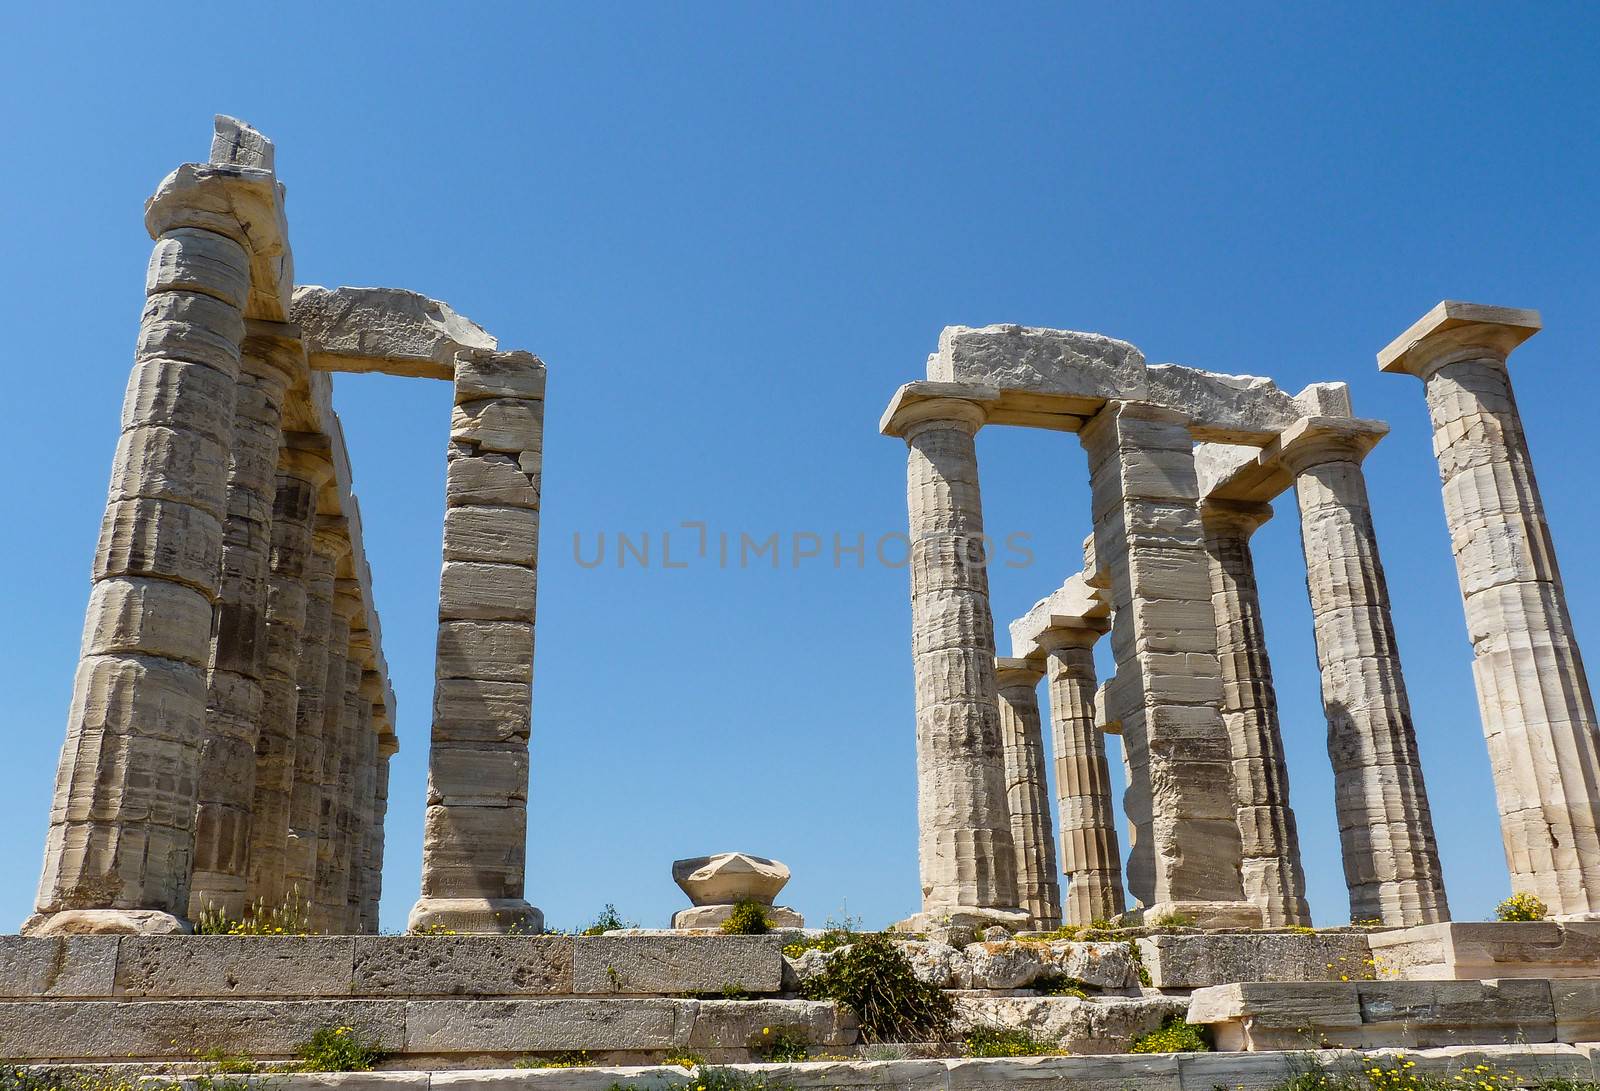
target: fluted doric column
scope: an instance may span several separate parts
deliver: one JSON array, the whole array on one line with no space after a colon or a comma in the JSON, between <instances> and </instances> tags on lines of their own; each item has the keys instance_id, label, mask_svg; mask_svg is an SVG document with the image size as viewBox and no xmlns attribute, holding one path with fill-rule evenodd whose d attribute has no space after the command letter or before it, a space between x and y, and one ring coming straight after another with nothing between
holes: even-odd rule
<instances>
[{"instance_id":1,"label":"fluted doric column","mask_svg":"<svg viewBox=\"0 0 1600 1091\"><path fill-rule=\"evenodd\" d=\"M525 857L539 500L545 367L537 358L527 353L471 352L456 357L441 583L433 727L431 738L421 897L410 914L410 928L442 927L461 932L537 931L543 927L543 914L524 899Z\"/></svg>"},{"instance_id":2,"label":"fluted doric column","mask_svg":"<svg viewBox=\"0 0 1600 1091\"><path fill-rule=\"evenodd\" d=\"M364 609L359 587L352 579L337 578L335 582L323 724L323 752L317 852L317 873L312 916L320 931L335 933L347 931L346 913L348 884L349 779L355 771L347 766L359 721L358 694L362 669L353 639L356 619Z\"/></svg>"},{"instance_id":3,"label":"fluted doric column","mask_svg":"<svg viewBox=\"0 0 1600 1091\"><path fill-rule=\"evenodd\" d=\"M188 910L212 616L218 593L228 469L245 302L250 289L250 257L240 240L185 224L198 221L223 230L225 216L169 204L148 266L147 295L101 532L67 732L57 776L36 913L23 927L32 934L80 931L178 931Z\"/></svg>"},{"instance_id":4,"label":"fluted doric column","mask_svg":"<svg viewBox=\"0 0 1600 1091\"><path fill-rule=\"evenodd\" d=\"M1198 511L1198 488L1188 419L1171 410L1146 404L1110 402L1078 434L1090 460L1095 556L1107 575L1114 614L1112 640L1118 670L1112 688L1116 707L1107 713L1121 721L1124 749L1136 778L1148 785L1148 844L1136 838L1128 876L1149 917L1178 913L1210 926L1259 924L1259 910L1244 900L1240 874L1241 847L1231 789L1231 748L1219 709L1221 685L1208 565Z\"/></svg>"},{"instance_id":5,"label":"fluted doric column","mask_svg":"<svg viewBox=\"0 0 1600 1091\"><path fill-rule=\"evenodd\" d=\"M201 756L196 823L196 853L189 914L192 919L211 906L236 919L248 904L249 858L256 779L256 753L263 710L262 680L266 669L269 567L283 404L287 388L302 365L303 355L295 327L277 323L247 322L243 346L229 463L219 599L214 619L208 677L207 728Z\"/></svg>"},{"instance_id":6,"label":"fluted doric column","mask_svg":"<svg viewBox=\"0 0 1600 1091\"><path fill-rule=\"evenodd\" d=\"M1282 437L1282 457L1295 479L1335 789L1338 821L1353 920L1378 920L1387 925L1414 925L1449 919L1430 810L1391 617L1389 599L1360 462L1387 428L1375 422L1307 418Z\"/></svg>"},{"instance_id":7,"label":"fluted doric column","mask_svg":"<svg viewBox=\"0 0 1600 1091\"><path fill-rule=\"evenodd\" d=\"M362 886L361 918L364 932L375 933L379 930L379 910L382 892L382 872L385 856L386 840L385 825L388 807L391 757L399 750L398 741L381 703L374 703L373 734L376 741L376 754L373 817L369 828L366 873Z\"/></svg>"},{"instance_id":8,"label":"fluted doric column","mask_svg":"<svg viewBox=\"0 0 1600 1091\"><path fill-rule=\"evenodd\" d=\"M922 913L905 923L911 927L951 916L1023 926L1029 917L1018 896L1016 858L1009 814L995 672L995 633L989 600L975 436L984 421L984 409L971 401L941 398L894 406L883 430L908 442L909 558L916 707L919 843Z\"/></svg>"},{"instance_id":9,"label":"fluted doric column","mask_svg":"<svg viewBox=\"0 0 1600 1091\"><path fill-rule=\"evenodd\" d=\"M1210 569L1223 691L1222 715L1230 737L1236 814L1242 842L1242 878L1246 898L1261 908L1266 926L1309 925L1312 921L1305 896L1296 821L1289 799L1289 785L1271 669L1266 646L1249 536L1273 514L1270 504L1212 500L1200 505Z\"/></svg>"},{"instance_id":10,"label":"fluted doric column","mask_svg":"<svg viewBox=\"0 0 1600 1091\"><path fill-rule=\"evenodd\" d=\"M1012 836L1017 864L1017 887L1022 906L1030 914L1030 928L1052 931L1061 926L1061 899L1056 867L1056 850L1046 774L1043 732L1036 690L1044 670L1026 660L1001 658L995 661L1004 767Z\"/></svg>"},{"instance_id":11,"label":"fluted doric column","mask_svg":"<svg viewBox=\"0 0 1600 1091\"><path fill-rule=\"evenodd\" d=\"M1384 371L1413 374L1424 382L1449 527L1474 656L1473 671L1501 819L1502 836L1513 891L1536 894L1556 915L1600 914L1600 743L1594 702L1573 629L1553 543L1507 368L1508 353L1541 327L1537 312L1445 301L1435 308L1378 356Z\"/></svg>"},{"instance_id":12,"label":"fluted doric column","mask_svg":"<svg viewBox=\"0 0 1600 1091\"><path fill-rule=\"evenodd\" d=\"M307 574L313 566L313 530L320 489L333 475L328 438L315 433L287 432L280 450L274 497L271 546L268 568L266 649L261 682L263 701L256 750L256 766L249 860L249 901L279 906L288 894L288 850L295 765L298 710L298 675L301 667L303 634L307 618Z\"/></svg>"},{"instance_id":13,"label":"fluted doric column","mask_svg":"<svg viewBox=\"0 0 1600 1091\"><path fill-rule=\"evenodd\" d=\"M375 841L373 830L377 787L378 740L375 728L374 709L383 700L383 679L375 670L363 670L358 691L361 703L358 736L356 743L356 777L350 835L349 885L347 891L347 918L352 932L369 933L376 930L376 920L367 919L367 885L371 879Z\"/></svg>"},{"instance_id":14,"label":"fluted doric column","mask_svg":"<svg viewBox=\"0 0 1600 1091\"><path fill-rule=\"evenodd\" d=\"M306 618L301 640L301 655L297 681L293 784L291 794L286 876L289 896L314 910L322 807L325 725L329 711L330 664L338 664L341 688L343 648L348 638L346 625L333 609L336 569L350 545L338 517L323 515L314 522L312 550L306 565ZM342 699L333 699L337 708Z\"/></svg>"},{"instance_id":15,"label":"fluted doric column","mask_svg":"<svg viewBox=\"0 0 1600 1091\"><path fill-rule=\"evenodd\" d=\"M1060 822L1061 868L1067 879L1064 907L1064 923L1082 926L1114 919L1126 910L1119 845L1112 809L1112 795L1103 733L1096 724L1096 674L1092 645L1109 626L1103 623L1094 627L1087 626L1049 630L1043 637L1050 699L1050 716Z\"/></svg>"}]
</instances>

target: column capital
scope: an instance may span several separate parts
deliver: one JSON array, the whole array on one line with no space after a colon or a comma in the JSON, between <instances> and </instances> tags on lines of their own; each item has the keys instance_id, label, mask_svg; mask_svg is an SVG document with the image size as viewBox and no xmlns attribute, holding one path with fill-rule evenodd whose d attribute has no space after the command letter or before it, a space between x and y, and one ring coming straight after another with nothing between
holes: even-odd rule
<instances>
[{"instance_id":1,"label":"column capital","mask_svg":"<svg viewBox=\"0 0 1600 1091\"><path fill-rule=\"evenodd\" d=\"M1092 648L1105 633L1109 631L1111 623L1108 618L1084 618L1074 625L1058 625L1042 630L1036 638L1037 646L1047 654L1060 649L1074 647Z\"/></svg>"},{"instance_id":2,"label":"column capital","mask_svg":"<svg viewBox=\"0 0 1600 1091\"><path fill-rule=\"evenodd\" d=\"M278 471L303 479L318 489L332 479L334 472L330 441L322 433L289 431L284 433L282 445L279 450Z\"/></svg>"},{"instance_id":3,"label":"column capital","mask_svg":"<svg viewBox=\"0 0 1600 1091\"><path fill-rule=\"evenodd\" d=\"M1200 512L1203 524L1208 533L1228 532L1238 537L1247 539L1274 515L1271 503L1234 500L1203 498L1200 502Z\"/></svg>"},{"instance_id":4,"label":"column capital","mask_svg":"<svg viewBox=\"0 0 1600 1091\"><path fill-rule=\"evenodd\" d=\"M292 323L247 319L245 325L245 337L241 347L241 371L280 381L287 385L294 385L297 379L308 371L304 348L299 327Z\"/></svg>"},{"instance_id":5,"label":"column capital","mask_svg":"<svg viewBox=\"0 0 1600 1091\"><path fill-rule=\"evenodd\" d=\"M1376 355L1379 369L1387 373L1407 373L1426 380L1442 366L1467 359L1489 359L1503 364L1511 351L1543 327L1537 310L1499 307L1448 300L1441 302Z\"/></svg>"},{"instance_id":6,"label":"column capital","mask_svg":"<svg viewBox=\"0 0 1600 1091\"><path fill-rule=\"evenodd\" d=\"M358 581L340 578L335 583L333 606L336 613L348 622L352 622L358 617L362 617L363 627L361 631L365 633L364 622L364 611L365 603ZM370 648L370 636L367 642Z\"/></svg>"},{"instance_id":7,"label":"column capital","mask_svg":"<svg viewBox=\"0 0 1600 1091\"><path fill-rule=\"evenodd\" d=\"M347 521L341 516L319 515L314 522L313 538L316 551L332 558L337 564L351 552Z\"/></svg>"},{"instance_id":8,"label":"column capital","mask_svg":"<svg viewBox=\"0 0 1600 1091\"><path fill-rule=\"evenodd\" d=\"M1023 687L1034 688L1044 676L1043 664L1031 660L1011 657L996 657L995 662L997 688L1003 689Z\"/></svg>"},{"instance_id":9,"label":"column capital","mask_svg":"<svg viewBox=\"0 0 1600 1091\"><path fill-rule=\"evenodd\" d=\"M1376 420L1306 417L1285 429L1271 452L1296 476L1314 466L1329 462L1348 461L1359 464L1389 430L1386 424Z\"/></svg>"},{"instance_id":10,"label":"column capital","mask_svg":"<svg viewBox=\"0 0 1600 1091\"><path fill-rule=\"evenodd\" d=\"M988 407L999 401L999 392L997 388L972 384L919 381L903 385L898 389L880 420L880 433L910 440L916 432L933 425L961 428L974 435L987 420Z\"/></svg>"}]
</instances>

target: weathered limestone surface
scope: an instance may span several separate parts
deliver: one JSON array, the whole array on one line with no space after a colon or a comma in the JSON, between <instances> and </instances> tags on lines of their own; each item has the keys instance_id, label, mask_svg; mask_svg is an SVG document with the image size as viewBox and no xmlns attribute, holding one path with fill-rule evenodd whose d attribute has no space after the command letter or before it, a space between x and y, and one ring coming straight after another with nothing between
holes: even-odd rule
<instances>
[{"instance_id":1,"label":"weathered limestone surface","mask_svg":"<svg viewBox=\"0 0 1600 1091\"><path fill-rule=\"evenodd\" d=\"M1472 980L1498 978L1543 978L1554 979L1595 977L1600 966L1600 922L1494 922L1441 923L1375 933L1369 938L1374 956L1384 972L1412 980Z\"/></svg>"},{"instance_id":2,"label":"weathered limestone surface","mask_svg":"<svg viewBox=\"0 0 1600 1091\"><path fill-rule=\"evenodd\" d=\"M1574 1040L1568 1036L1577 1025L1560 1028L1551 983L1545 980L1442 982L1374 981L1228 984L1196 990L1191 997L1188 1021L1211 1026L1219 1050L1301 1049L1332 1046L1358 1048L1530 1043Z\"/></svg>"},{"instance_id":3,"label":"weathered limestone surface","mask_svg":"<svg viewBox=\"0 0 1600 1091\"><path fill-rule=\"evenodd\" d=\"M267 604L266 653L262 678L263 706L257 742L255 788L252 815L248 894L270 905L281 905L288 892L288 844L294 780L299 693L297 683L308 604L306 577L312 554L312 537L319 490L333 475L332 465L323 436L290 432L280 452L274 499Z\"/></svg>"},{"instance_id":4,"label":"weathered limestone surface","mask_svg":"<svg viewBox=\"0 0 1600 1091\"><path fill-rule=\"evenodd\" d=\"M1240 877L1240 840L1231 789L1231 746L1218 709L1221 685L1208 565L1201 530L1192 446L1187 420L1174 412L1147 405L1112 403L1079 432L1090 461L1096 561L1107 572L1114 619L1111 631L1117 671L1106 714L1122 723L1123 748L1137 784L1149 784L1148 795L1131 789L1127 806L1134 841L1128 867L1129 886L1149 911L1168 906L1201 918L1248 924Z\"/></svg>"},{"instance_id":5,"label":"weathered limestone surface","mask_svg":"<svg viewBox=\"0 0 1600 1091\"><path fill-rule=\"evenodd\" d=\"M348 624L332 610L338 562L348 549L348 541L333 516L319 516L313 527L313 548L306 565L305 582L307 594L306 619L301 642L301 656L298 670L293 781L290 806L290 829L286 855L287 895L295 901L314 905L322 802L325 731L329 705L328 688L332 666L336 664L342 687L344 647L348 639Z\"/></svg>"},{"instance_id":6,"label":"weathered limestone surface","mask_svg":"<svg viewBox=\"0 0 1600 1091\"><path fill-rule=\"evenodd\" d=\"M1352 918L1405 926L1449 919L1429 806L1390 612L1389 599L1360 462L1384 429L1373 422L1309 419L1284 435L1282 456L1295 475L1324 706L1329 726L1328 745L1335 778L1335 796Z\"/></svg>"},{"instance_id":7,"label":"weathered limestone surface","mask_svg":"<svg viewBox=\"0 0 1600 1091\"><path fill-rule=\"evenodd\" d=\"M1137 940L1143 963L1153 987L1163 989L1189 989L1245 981L1284 982L1337 980L1341 976L1357 976L1376 971L1370 961L1369 935L1358 932L1323 932L1314 934L1285 933L1159 934Z\"/></svg>"},{"instance_id":8,"label":"weathered limestone surface","mask_svg":"<svg viewBox=\"0 0 1600 1091\"><path fill-rule=\"evenodd\" d=\"M1003 759L1013 843L1017 864L1017 885L1021 906L1029 913L1030 927L1044 931L1060 927L1062 915L1060 888L1056 873L1056 846L1046 776L1043 730L1036 692L1043 670L1029 661L1003 658L995 660Z\"/></svg>"},{"instance_id":9,"label":"weathered limestone surface","mask_svg":"<svg viewBox=\"0 0 1600 1091\"><path fill-rule=\"evenodd\" d=\"M736 903L740 901L752 901L770 906L790 878L789 868L778 861L736 852L676 860L672 866L672 878L696 906Z\"/></svg>"},{"instance_id":10,"label":"weathered limestone surface","mask_svg":"<svg viewBox=\"0 0 1600 1091\"><path fill-rule=\"evenodd\" d=\"M439 926L461 931L502 931L541 927L542 915L524 900L524 861L537 551L537 510L542 447L544 365L529 353L476 350L456 355L439 615L440 619L421 899L411 913L411 927Z\"/></svg>"},{"instance_id":11,"label":"weathered limestone surface","mask_svg":"<svg viewBox=\"0 0 1600 1091\"><path fill-rule=\"evenodd\" d=\"M249 854L256 781L256 754L264 705L262 681L267 668L268 591L273 512L282 428L282 410L288 387L304 364L294 327L252 321L243 343L227 481L227 508L221 552L219 597L214 618L208 676L206 731L201 754L196 822L196 850L188 913L192 919L212 905L237 918L248 902Z\"/></svg>"},{"instance_id":12,"label":"weathered limestone surface","mask_svg":"<svg viewBox=\"0 0 1600 1091\"><path fill-rule=\"evenodd\" d=\"M1017 895L1016 862L1007 803L995 676L995 641L982 539L983 526L974 438L983 421L983 410L969 401L947 400L920 403L885 426L908 443L908 501L917 731L919 856L924 915L933 917L973 914L1020 924L1026 919Z\"/></svg>"},{"instance_id":13,"label":"weathered limestone surface","mask_svg":"<svg viewBox=\"0 0 1600 1091\"><path fill-rule=\"evenodd\" d=\"M1112 794L1103 733L1095 723L1096 677L1092 646L1099 634L1094 629L1058 630L1047 654L1053 747L1061 831L1061 867L1068 881L1064 910L1065 923L1087 926L1097 920L1113 920L1125 910L1121 857L1112 810ZM1073 632L1084 634L1082 639L1070 639Z\"/></svg>"},{"instance_id":14,"label":"weathered limestone surface","mask_svg":"<svg viewBox=\"0 0 1600 1091\"><path fill-rule=\"evenodd\" d=\"M169 929L188 909L210 652L211 614L218 595L223 518L227 510L227 445L231 442L244 308L250 291L250 256L245 246L225 234L192 226L198 217L170 202L148 268L147 297L111 480L67 733L58 772L36 914L24 927L30 931L51 930L51 914L77 910L75 930L116 926L138 931Z\"/></svg>"},{"instance_id":15,"label":"weathered limestone surface","mask_svg":"<svg viewBox=\"0 0 1600 1091\"><path fill-rule=\"evenodd\" d=\"M955 1000L957 1030L978 1026L1018 1027L1077 1055L1100 1055L1125 1053L1136 1038L1160 1028L1165 1021L1185 1014L1188 1000L1174 997L1132 997L1090 1001L1073 997L987 997L959 996Z\"/></svg>"},{"instance_id":16,"label":"weathered limestone surface","mask_svg":"<svg viewBox=\"0 0 1600 1091\"><path fill-rule=\"evenodd\" d=\"M1289 801L1289 786L1270 664L1267 652L1249 537L1272 513L1269 505L1207 500L1200 507L1208 557L1222 682L1222 713L1232 749L1232 783L1242 851L1242 879L1246 898L1261 909L1266 926L1309 925L1311 918L1305 895L1295 815Z\"/></svg>"},{"instance_id":17,"label":"weathered limestone surface","mask_svg":"<svg viewBox=\"0 0 1600 1091\"><path fill-rule=\"evenodd\" d=\"M313 285L299 285L295 287L291 314L304 332L313 369L356 372L373 371L396 375L452 380L455 357L464 350L495 350L496 338L442 302L403 289L342 287L334 289Z\"/></svg>"},{"instance_id":18,"label":"weathered limestone surface","mask_svg":"<svg viewBox=\"0 0 1600 1091\"><path fill-rule=\"evenodd\" d=\"M1552 539L1507 368L1508 352L1540 328L1538 313L1452 302L1439 304L1379 356L1383 370L1413 374L1424 381L1450 532L1474 655L1473 670L1496 789L1505 851L1513 890L1536 894L1557 914L1600 913L1600 737L1593 698L1574 633Z\"/></svg>"}]
</instances>

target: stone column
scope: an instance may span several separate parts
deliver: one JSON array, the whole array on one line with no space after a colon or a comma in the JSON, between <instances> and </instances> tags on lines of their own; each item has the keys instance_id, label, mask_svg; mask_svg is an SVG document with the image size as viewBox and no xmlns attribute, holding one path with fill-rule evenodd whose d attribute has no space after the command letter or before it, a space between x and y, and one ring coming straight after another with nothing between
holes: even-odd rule
<instances>
[{"instance_id":1,"label":"stone column","mask_svg":"<svg viewBox=\"0 0 1600 1091\"><path fill-rule=\"evenodd\" d=\"M355 933L358 923L350 913L351 887L359 882L355 872L358 856L356 837L359 818L362 736L363 730L370 730L370 702L361 696L363 668L353 652L346 664L345 706L340 735L340 753L333 815L336 834L334 842L333 869L329 884L330 912L343 933Z\"/></svg>"},{"instance_id":2,"label":"stone column","mask_svg":"<svg viewBox=\"0 0 1600 1091\"><path fill-rule=\"evenodd\" d=\"M975 440L985 413L976 403L952 398L917 402L901 411L892 428L908 442L908 498L918 774L919 857L924 910L905 924L918 928L946 917L1024 927L1029 916L1020 904L1006 786L995 671L995 635L989 599Z\"/></svg>"},{"instance_id":3,"label":"stone column","mask_svg":"<svg viewBox=\"0 0 1600 1091\"><path fill-rule=\"evenodd\" d=\"M148 268L147 295L93 572L93 581L64 749L60 759L35 916L23 925L29 934L87 931L156 932L180 930L189 899L212 614L218 591L228 464L246 297L250 287L249 256L240 242L209 230L177 225L159 234ZM167 221L182 223L183 210L168 208Z\"/></svg>"},{"instance_id":4,"label":"stone column","mask_svg":"<svg viewBox=\"0 0 1600 1091\"><path fill-rule=\"evenodd\" d=\"M341 865L347 858L347 848L341 843L348 832L348 799L345 780L353 771L346 771L347 751L352 742L361 667L359 661L352 663L352 622L363 609L360 593L353 580L339 578L335 580L324 702L319 815L317 829L317 867L312 919L320 932L335 933L343 931L348 879Z\"/></svg>"},{"instance_id":5,"label":"stone column","mask_svg":"<svg viewBox=\"0 0 1600 1091\"><path fill-rule=\"evenodd\" d=\"M301 348L293 326L248 321L243 345L227 483L227 509L222 546L220 591L212 631L205 737L201 754L196 821L196 852L189 906L191 920L212 906L236 920L248 904L249 854L256 773L256 749L263 704L262 679L266 660L267 586L283 400L302 358Z\"/></svg>"},{"instance_id":6,"label":"stone column","mask_svg":"<svg viewBox=\"0 0 1600 1091\"><path fill-rule=\"evenodd\" d=\"M377 752L377 759L374 770L375 778L373 817L369 830L368 864L362 887L362 903L361 916L364 932L375 933L379 931L379 912L382 890L382 873L385 857L385 826L388 804L391 758L398 750L398 740L382 711L382 705L375 703L373 731Z\"/></svg>"},{"instance_id":7,"label":"stone column","mask_svg":"<svg viewBox=\"0 0 1600 1091\"><path fill-rule=\"evenodd\" d=\"M249 900L271 906L281 905L288 893L287 864L298 711L297 677L301 665L303 632L307 617L307 574L312 565L313 528L320 489L333 474L328 438L317 434L294 432L286 434L280 451L274 499L266 613L266 648L261 685L263 698L256 752L255 788L249 858Z\"/></svg>"},{"instance_id":8,"label":"stone column","mask_svg":"<svg viewBox=\"0 0 1600 1091\"><path fill-rule=\"evenodd\" d=\"M302 634L300 666L297 676L294 777L290 805L290 825L286 861L288 896L314 911L315 905L324 758L324 727L328 712L328 685L331 662L336 654L342 658L347 633L334 631L344 623L334 614L333 603L336 568L349 543L335 517L319 516L314 525L312 551L306 566L306 619Z\"/></svg>"},{"instance_id":9,"label":"stone column","mask_svg":"<svg viewBox=\"0 0 1600 1091\"><path fill-rule=\"evenodd\" d=\"M1307 418L1284 433L1281 456L1295 478L1335 788L1338 819L1352 918L1394 926L1430 923L1449 919L1430 811L1390 611L1389 600L1360 462L1386 429L1376 423Z\"/></svg>"},{"instance_id":10,"label":"stone column","mask_svg":"<svg viewBox=\"0 0 1600 1091\"><path fill-rule=\"evenodd\" d=\"M1175 913L1211 926L1260 924L1260 911L1244 900L1240 877L1241 845L1231 793L1231 747L1220 713L1221 684L1208 564L1199 519L1196 471L1187 419L1174 411L1145 404L1112 402L1079 432L1090 461L1096 561L1107 574L1114 615L1112 638L1117 667L1110 717L1121 720L1124 746L1135 775L1150 785L1149 846L1136 842L1129 880L1151 876L1147 890L1136 889L1150 918Z\"/></svg>"},{"instance_id":11,"label":"stone column","mask_svg":"<svg viewBox=\"0 0 1600 1091\"><path fill-rule=\"evenodd\" d=\"M1042 726L1036 687L1043 675L1042 668L1024 660L1002 658L995 661L1003 758L1012 836L1016 855L1018 892L1024 909L1030 914L1030 928L1048 931L1061 927L1061 899L1055 859L1055 839L1049 801Z\"/></svg>"},{"instance_id":12,"label":"stone column","mask_svg":"<svg viewBox=\"0 0 1600 1091\"><path fill-rule=\"evenodd\" d=\"M380 674L372 670L364 670L359 691L362 703L359 732L357 763L358 775L350 842L351 854L347 914L353 932L368 933L377 930L376 918L368 920L367 887L375 867L376 836L374 830L376 807L378 748L374 712L383 699L383 681Z\"/></svg>"},{"instance_id":13,"label":"stone column","mask_svg":"<svg viewBox=\"0 0 1600 1091\"><path fill-rule=\"evenodd\" d=\"M1261 908L1266 926L1311 925L1311 916L1305 897L1296 821L1289 799L1289 783L1249 538L1272 514L1271 504L1208 500L1200 505L1209 563L1223 690L1222 712L1232 748L1234 800L1242 844L1242 877L1246 898Z\"/></svg>"},{"instance_id":14,"label":"stone column","mask_svg":"<svg viewBox=\"0 0 1600 1091\"><path fill-rule=\"evenodd\" d=\"M1574 633L1552 539L1507 368L1508 353L1540 328L1538 312L1451 302L1438 305L1378 356L1383 371L1412 374L1423 380L1443 489L1444 503L1474 655L1473 672L1494 781L1512 890L1536 894L1557 915L1600 914L1600 741L1593 698Z\"/></svg>"},{"instance_id":15,"label":"stone column","mask_svg":"<svg viewBox=\"0 0 1600 1091\"><path fill-rule=\"evenodd\" d=\"M1061 866L1068 879L1063 918L1067 924L1085 925L1117 919L1126 909L1119 842L1112 807L1112 792L1104 738L1106 730L1099 717L1093 645L1109 626L1109 620L1104 627L1074 627L1045 633L1046 667L1050 699L1052 748L1055 755L1057 799L1061 828ZM1131 785L1134 774L1123 748L1124 771Z\"/></svg>"},{"instance_id":16,"label":"stone column","mask_svg":"<svg viewBox=\"0 0 1600 1091\"><path fill-rule=\"evenodd\" d=\"M421 894L409 917L410 928L441 927L460 932L539 931L544 917L523 898L537 552L538 503L545 368L528 353L473 352L458 355L455 366L455 398L449 455L435 688Z\"/></svg>"},{"instance_id":17,"label":"stone column","mask_svg":"<svg viewBox=\"0 0 1600 1091\"><path fill-rule=\"evenodd\" d=\"M1063 915L1066 924L1085 926L1119 917L1125 909L1118 838L1112 812L1111 788L1103 734L1095 724L1096 674L1092 646L1107 626L1049 630L1043 637L1050 699L1052 747L1055 758L1057 798L1061 829L1061 869L1068 879Z\"/></svg>"}]
</instances>

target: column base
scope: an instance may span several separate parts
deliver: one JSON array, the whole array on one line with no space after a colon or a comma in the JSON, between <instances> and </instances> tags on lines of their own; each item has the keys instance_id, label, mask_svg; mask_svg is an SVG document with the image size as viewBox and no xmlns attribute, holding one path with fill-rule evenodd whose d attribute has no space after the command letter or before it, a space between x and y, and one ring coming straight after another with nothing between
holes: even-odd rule
<instances>
[{"instance_id":1,"label":"column base","mask_svg":"<svg viewBox=\"0 0 1600 1091\"><path fill-rule=\"evenodd\" d=\"M1026 909L1005 907L970 907L958 906L928 909L889 926L892 931L921 933L952 930L980 932L985 928L999 926L1013 932L1029 929L1031 916Z\"/></svg>"},{"instance_id":2,"label":"column base","mask_svg":"<svg viewBox=\"0 0 1600 1091\"><path fill-rule=\"evenodd\" d=\"M521 899L456 898L434 898L424 897L415 904L408 918L408 932L435 932L469 934L538 934L544 931L544 919L542 911Z\"/></svg>"},{"instance_id":3,"label":"column base","mask_svg":"<svg viewBox=\"0 0 1600 1091\"><path fill-rule=\"evenodd\" d=\"M1264 928L1263 914L1260 907L1248 902L1183 900L1174 900L1157 903L1130 913L1125 917L1136 917L1146 928L1165 918L1183 919L1185 926L1205 928Z\"/></svg>"},{"instance_id":4,"label":"column base","mask_svg":"<svg viewBox=\"0 0 1600 1091\"><path fill-rule=\"evenodd\" d=\"M714 904L693 907L675 912L671 920L671 927L676 930L707 929L719 928L730 917L737 906L733 904ZM763 906L764 911L772 927L779 930L804 928L804 920L801 914L786 906Z\"/></svg>"},{"instance_id":5,"label":"column base","mask_svg":"<svg viewBox=\"0 0 1600 1091\"><path fill-rule=\"evenodd\" d=\"M188 934L193 930L188 922L164 911L152 910L96 909L91 910L71 909L31 915L21 926L19 934L35 937L74 935L157 935Z\"/></svg>"}]
</instances>

